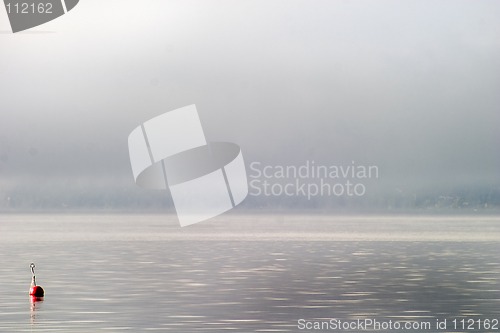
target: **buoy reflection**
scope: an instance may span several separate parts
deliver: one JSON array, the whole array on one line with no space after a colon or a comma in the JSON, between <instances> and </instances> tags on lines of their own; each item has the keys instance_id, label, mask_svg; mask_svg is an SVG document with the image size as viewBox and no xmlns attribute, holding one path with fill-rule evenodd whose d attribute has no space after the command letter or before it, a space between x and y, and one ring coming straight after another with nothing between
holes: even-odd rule
<instances>
[{"instance_id":1,"label":"buoy reflection","mask_svg":"<svg viewBox=\"0 0 500 333\"><path fill-rule=\"evenodd\" d=\"M43 297L30 296L30 318L31 324L34 324L36 319L36 312L41 306L43 301Z\"/></svg>"}]
</instances>

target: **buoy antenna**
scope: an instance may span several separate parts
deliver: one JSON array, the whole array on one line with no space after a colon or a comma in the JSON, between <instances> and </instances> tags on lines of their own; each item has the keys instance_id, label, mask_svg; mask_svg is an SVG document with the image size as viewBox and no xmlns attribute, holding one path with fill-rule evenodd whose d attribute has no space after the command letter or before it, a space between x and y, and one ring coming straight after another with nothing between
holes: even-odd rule
<instances>
[{"instance_id":1,"label":"buoy antenna","mask_svg":"<svg viewBox=\"0 0 500 333\"><path fill-rule=\"evenodd\" d=\"M35 286L36 286L36 281L34 269L35 268L35 264L33 263L31 263L30 266L32 274L32 285Z\"/></svg>"}]
</instances>

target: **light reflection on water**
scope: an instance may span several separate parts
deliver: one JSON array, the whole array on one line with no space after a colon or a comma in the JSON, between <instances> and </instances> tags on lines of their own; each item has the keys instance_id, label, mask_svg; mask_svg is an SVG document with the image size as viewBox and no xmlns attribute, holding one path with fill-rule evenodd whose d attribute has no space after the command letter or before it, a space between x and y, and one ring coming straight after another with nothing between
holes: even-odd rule
<instances>
[{"instance_id":1,"label":"light reflection on water","mask_svg":"<svg viewBox=\"0 0 500 333\"><path fill-rule=\"evenodd\" d=\"M315 320L337 318L344 320L359 319L430 321L435 322L435 318L498 318L500 307L500 260L498 256L500 244L495 242L465 242L315 241L243 241L199 239L194 242L186 240L154 241L86 240L84 236L79 240L44 240L37 242L0 242L0 332L36 332L149 331L196 332L233 330L239 332L297 332L297 319ZM32 303L27 295L30 281L29 263L33 260L37 265L37 282L45 288L46 296L43 302ZM114 230L120 228L120 223L112 223ZM26 227L21 221L18 228Z\"/></svg>"}]
</instances>

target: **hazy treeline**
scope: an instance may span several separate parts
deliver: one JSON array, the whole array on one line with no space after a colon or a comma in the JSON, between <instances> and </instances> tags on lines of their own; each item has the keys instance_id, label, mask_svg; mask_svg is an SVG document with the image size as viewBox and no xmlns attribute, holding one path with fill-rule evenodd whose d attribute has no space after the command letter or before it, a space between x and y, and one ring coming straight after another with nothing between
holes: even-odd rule
<instances>
[{"instance_id":1,"label":"hazy treeline","mask_svg":"<svg viewBox=\"0 0 500 333\"><path fill-rule=\"evenodd\" d=\"M317 196L310 199L300 196L269 196L261 195L257 196L249 195L241 205L240 209L247 210L307 210L351 212L399 212L419 210L432 212L449 211L492 212L500 209L500 187L479 187L461 187L445 189L441 191L430 189L410 191L403 191L397 188L390 190L386 189L380 190L371 189L364 197L330 196ZM0 210L6 212L50 210L110 210L141 211L145 210L162 211L168 211L173 210L173 203L169 191L156 191L146 190L133 186L112 187L106 186L99 187L80 186L76 187L31 188L23 187L0 191Z\"/></svg>"}]
</instances>

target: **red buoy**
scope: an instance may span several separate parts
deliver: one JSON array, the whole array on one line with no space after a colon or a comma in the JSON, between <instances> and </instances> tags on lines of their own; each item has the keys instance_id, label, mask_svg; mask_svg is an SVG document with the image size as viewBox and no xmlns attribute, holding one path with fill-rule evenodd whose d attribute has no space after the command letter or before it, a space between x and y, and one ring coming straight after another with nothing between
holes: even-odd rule
<instances>
[{"instance_id":1,"label":"red buoy","mask_svg":"<svg viewBox=\"0 0 500 333\"><path fill-rule=\"evenodd\" d=\"M42 287L41 286L37 286L36 283L34 270L35 266L34 263L31 263L30 266L32 274L32 278L31 285L29 292L29 295L35 298L39 299L44 297L44 291Z\"/></svg>"},{"instance_id":2,"label":"red buoy","mask_svg":"<svg viewBox=\"0 0 500 333\"><path fill-rule=\"evenodd\" d=\"M44 291L42 287L38 286L32 286L30 289L30 293L29 291L30 296L39 297L44 297Z\"/></svg>"}]
</instances>

